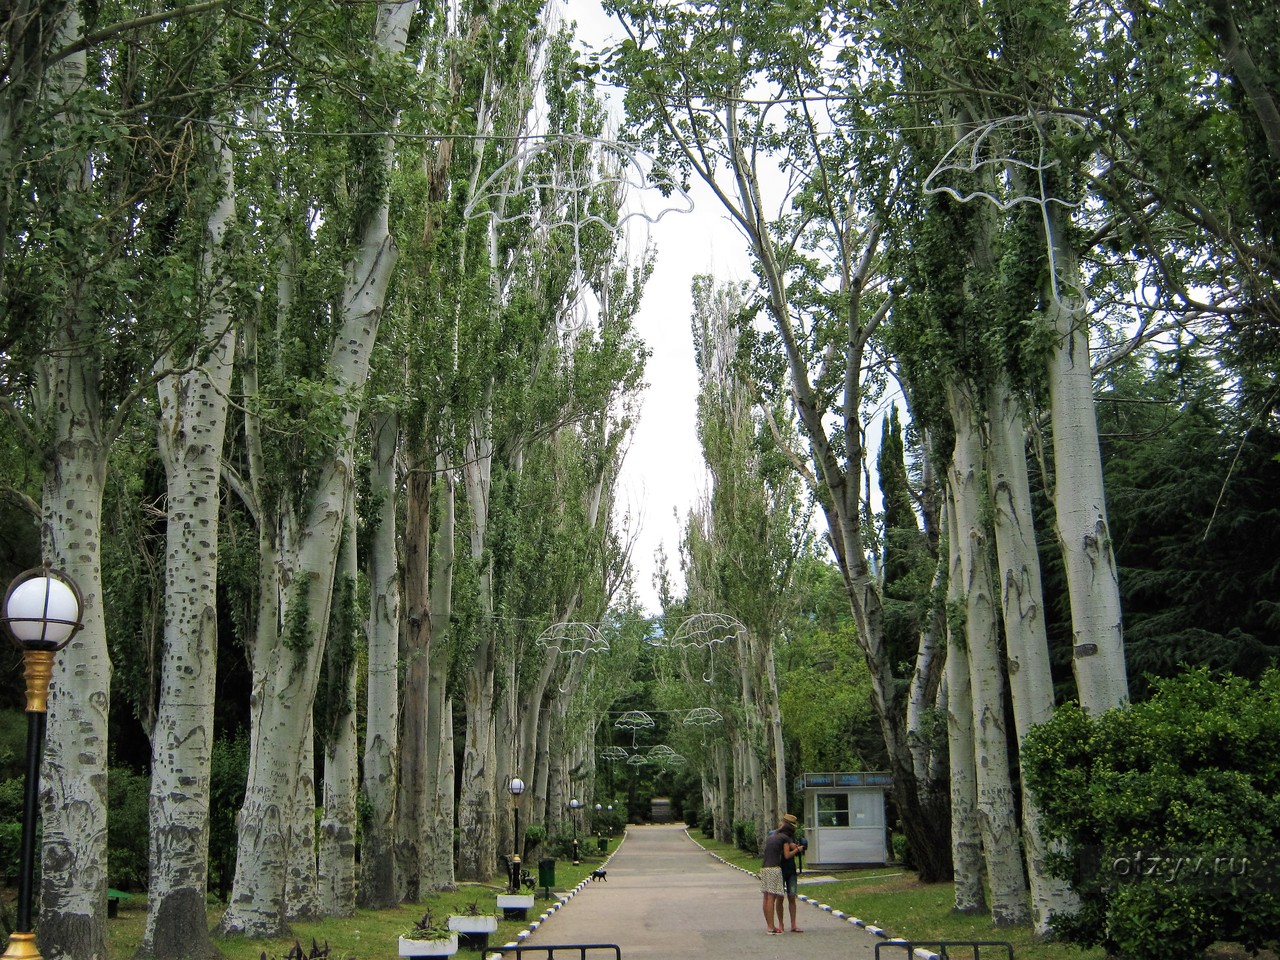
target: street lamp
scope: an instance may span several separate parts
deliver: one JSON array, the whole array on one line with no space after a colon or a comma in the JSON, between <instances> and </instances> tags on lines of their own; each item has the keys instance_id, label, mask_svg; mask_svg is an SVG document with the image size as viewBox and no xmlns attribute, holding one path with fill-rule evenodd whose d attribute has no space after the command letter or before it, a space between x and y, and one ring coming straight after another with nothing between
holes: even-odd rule
<instances>
[{"instance_id":1,"label":"street lamp","mask_svg":"<svg viewBox=\"0 0 1280 960\"><path fill-rule=\"evenodd\" d=\"M514 817L514 840L513 845L515 849L510 862L509 892L514 893L519 893L520 889L521 865L520 846L520 812L519 807L520 797L526 788L522 779L513 776L507 785L512 798Z\"/></svg>"},{"instance_id":2,"label":"street lamp","mask_svg":"<svg viewBox=\"0 0 1280 960\"><path fill-rule=\"evenodd\" d=\"M4 960L41 960L35 941L32 919L32 896L39 773L47 718L47 703L54 656L83 625L80 621L82 597L75 581L62 572L53 570L47 565L20 573L11 583L5 595L0 618L16 645L23 650L28 722L27 756L18 884L18 902L16 923L3 956Z\"/></svg>"},{"instance_id":3,"label":"street lamp","mask_svg":"<svg viewBox=\"0 0 1280 960\"><path fill-rule=\"evenodd\" d=\"M573 797L568 804L571 811L571 819L573 822L574 833L573 838L573 863L576 865L580 863L578 833L578 824L577 813L583 805L581 801Z\"/></svg>"}]
</instances>

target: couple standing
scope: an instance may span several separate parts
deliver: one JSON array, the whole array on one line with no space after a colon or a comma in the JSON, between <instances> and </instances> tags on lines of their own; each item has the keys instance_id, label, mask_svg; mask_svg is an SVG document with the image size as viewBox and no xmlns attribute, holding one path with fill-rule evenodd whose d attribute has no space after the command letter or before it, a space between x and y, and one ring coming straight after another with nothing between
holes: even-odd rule
<instances>
[{"instance_id":1,"label":"couple standing","mask_svg":"<svg viewBox=\"0 0 1280 960\"><path fill-rule=\"evenodd\" d=\"M794 839L798 820L793 814L786 813L776 830L769 834L763 846L763 859L760 877L763 894L763 908L768 934L779 934L783 933L784 911L784 895L789 906L792 932L804 932L796 925L797 891L797 867L794 857L804 852L805 844Z\"/></svg>"}]
</instances>

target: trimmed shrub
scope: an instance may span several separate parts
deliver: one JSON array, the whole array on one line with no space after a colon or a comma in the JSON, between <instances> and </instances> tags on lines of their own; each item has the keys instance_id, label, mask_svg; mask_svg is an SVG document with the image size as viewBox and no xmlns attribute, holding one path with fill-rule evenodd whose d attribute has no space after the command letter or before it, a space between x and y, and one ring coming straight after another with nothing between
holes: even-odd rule
<instances>
[{"instance_id":1,"label":"trimmed shrub","mask_svg":"<svg viewBox=\"0 0 1280 960\"><path fill-rule=\"evenodd\" d=\"M740 820L734 822L734 842L736 847L748 853L758 854L760 851L755 822L751 820Z\"/></svg>"},{"instance_id":2,"label":"trimmed shrub","mask_svg":"<svg viewBox=\"0 0 1280 960\"><path fill-rule=\"evenodd\" d=\"M1276 882L1280 848L1280 673L1269 671L1256 685L1235 676L1216 680L1203 668L1158 682L1151 700L1089 718L1074 702L1061 706L1050 721L1033 730L1023 745L1023 773L1042 810L1048 838L1063 845L1054 869L1071 883L1081 900L1078 912L1053 918L1053 929L1066 940L1137 960L1192 960L1218 939L1260 944L1280 939L1280 886Z\"/></svg>"}]
</instances>

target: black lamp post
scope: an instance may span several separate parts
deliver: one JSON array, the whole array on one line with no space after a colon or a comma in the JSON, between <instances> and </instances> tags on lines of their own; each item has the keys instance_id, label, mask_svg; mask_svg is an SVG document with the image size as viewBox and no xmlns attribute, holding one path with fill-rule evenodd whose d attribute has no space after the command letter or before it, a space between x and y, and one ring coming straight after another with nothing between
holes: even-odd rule
<instances>
[{"instance_id":1,"label":"black lamp post","mask_svg":"<svg viewBox=\"0 0 1280 960\"><path fill-rule=\"evenodd\" d=\"M578 821L577 814L583 805L581 801L573 797L569 802L574 831L573 838L573 862L575 865L580 863L578 832Z\"/></svg>"},{"instance_id":2,"label":"black lamp post","mask_svg":"<svg viewBox=\"0 0 1280 960\"><path fill-rule=\"evenodd\" d=\"M80 621L82 598L78 587L69 576L46 565L20 573L11 583L4 598L2 620L16 645L23 650L28 722L27 756L18 884L18 899L16 923L3 956L4 960L41 960L35 941L32 919L32 900L39 773L46 727L48 694L54 656L83 625Z\"/></svg>"},{"instance_id":3,"label":"black lamp post","mask_svg":"<svg viewBox=\"0 0 1280 960\"><path fill-rule=\"evenodd\" d=\"M514 838L513 845L515 849L510 862L509 892L517 894L520 890L521 868L520 843L520 798L525 788L524 782L519 777L512 777L509 783L508 788L512 798L514 817Z\"/></svg>"}]
</instances>

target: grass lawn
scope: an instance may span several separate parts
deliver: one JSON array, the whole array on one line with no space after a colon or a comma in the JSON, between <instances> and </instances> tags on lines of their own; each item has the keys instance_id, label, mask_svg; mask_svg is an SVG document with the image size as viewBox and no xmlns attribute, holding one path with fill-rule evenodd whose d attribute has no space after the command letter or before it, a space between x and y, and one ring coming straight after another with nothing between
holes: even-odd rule
<instances>
[{"instance_id":1,"label":"grass lawn","mask_svg":"<svg viewBox=\"0 0 1280 960\"><path fill-rule=\"evenodd\" d=\"M314 944L328 947L329 960L385 960L396 956L398 937L408 931L429 909L437 922L445 924L450 914L465 914L473 902L481 913L497 913L495 895L505 892L505 885L493 884L460 884L458 891L433 894L422 902L382 911L357 911L355 917L294 924L291 937L269 940L248 940L241 938L214 938L214 947L227 960L284 960L297 943L306 957ZM535 890L535 903L526 921L500 920L497 932L490 936L490 946L507 943L557 899L588 876L603 858L584 857L580 865L556 861L556 883L550 899L544 899L542 887ZM130 960L142 942L146 918L146 902L144 896L134 896L120 904L117 917L108 921L108 960ZM208 915L211 930L223 914L222 906L211 906ZM480 958L478 952L460 948L458 958Z\"/></svg>"},{"instance_id":2,"label":"grass lawn","mask_svg":"<svg viewBox=\"0 0 1280 960\"><path fill-rule=\"evenodd\" d=\"M1029 926L993 928L989 915L961 915L953 910L954 896L952 883L925 884L918 881L914 873L892 865L878 868L817 873L806 870L800 877L799 894L885 930L889 935L919 942L955 941L1010 942L1016 960L1102 960L1104 953L1101 949L1085 950L1065 944L1039 941ZM702 836L700 832L691 830L689 835L710 852L734 864L756 872L760 858ZM800 921L816 907L800 902L797 909ZM983 948L981 957L1002 960L1004 953ZM820 876L832 882L805 883L805 878ZM951 951L958 958L972 957L972 951Z\"/></svg>"}]
</instances>

